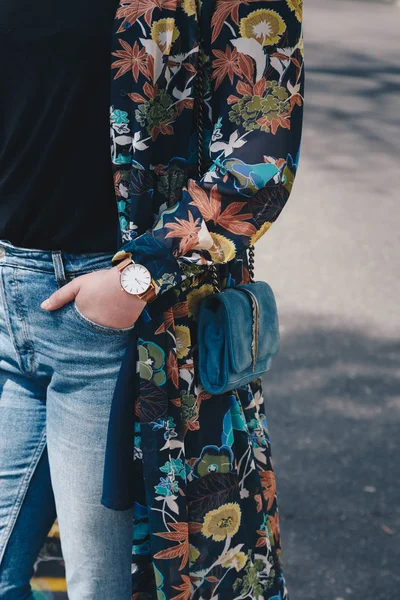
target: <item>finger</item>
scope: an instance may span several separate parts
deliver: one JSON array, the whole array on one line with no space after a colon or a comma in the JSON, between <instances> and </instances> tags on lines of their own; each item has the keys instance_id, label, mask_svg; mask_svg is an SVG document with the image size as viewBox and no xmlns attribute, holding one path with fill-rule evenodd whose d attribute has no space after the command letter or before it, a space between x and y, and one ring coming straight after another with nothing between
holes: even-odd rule
<instances>
[{"instance_id":1,"label":"finger","mask_svg":"<svg viewBox=\"0 0 400 600\"><path fill-rule=\"evenodd\" d=\"M52 310L59 309L67 303L73 300L76 296L79 290L79 284L76 279L66 284L51 295L45 300L40 305L42 309L48 310Z\"/></svg>"}]
</instances>

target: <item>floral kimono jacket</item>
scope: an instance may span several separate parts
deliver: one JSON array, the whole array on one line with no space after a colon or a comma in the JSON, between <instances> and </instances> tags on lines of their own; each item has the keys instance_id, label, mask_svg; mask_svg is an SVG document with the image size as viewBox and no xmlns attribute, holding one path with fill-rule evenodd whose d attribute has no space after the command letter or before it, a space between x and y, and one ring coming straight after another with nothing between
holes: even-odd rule
<instances>
[{"instance_id":1,"label":"floral kimono jacket","mask_svg":"<svg viewBox=\"0 0 400 600\"><path fill-rule=\"evenodd\" d=\"M292 188L298 162L302 120L303 82L302 0L202 0L198 6L195 0L121 0L115 17L111 66L111 108L110 112L112 160L122 244L112 261L129 255L149 269L158 291L157 298L141 314L121 368L109 430L108 465L102 502L116 510L134 506L133 541L133 600L280 600L289 598L280 561L280 535L275 481L260 378L226 394L211 395L201 388L196 372L196 320L200 301L213 291L209 266L216 262L223 287L249 281L247 248L265 234L283 209ZM208 168L202 176L197 176L197 142L194 103L200 39L205 73L203 92L205 127L203 153Z\"/></svg>"}]
</instances>

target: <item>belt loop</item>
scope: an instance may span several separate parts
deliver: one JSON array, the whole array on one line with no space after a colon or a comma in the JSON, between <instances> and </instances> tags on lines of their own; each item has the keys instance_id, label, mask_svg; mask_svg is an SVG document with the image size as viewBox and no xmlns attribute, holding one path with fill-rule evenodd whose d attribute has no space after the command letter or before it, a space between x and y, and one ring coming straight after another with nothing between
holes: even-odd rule
<instances>
[{"instance_id":1,"label":"belt loop","mask_svg":"<svg viewBox=\"0 0 400 600\"><path fill-rule=\"evenodd\" d=\"M55 273L56 278L58 286L61 287L67 283L62 257L61 250L52 250L52 259L54 267Z\"/></svg>"}]
</instances>

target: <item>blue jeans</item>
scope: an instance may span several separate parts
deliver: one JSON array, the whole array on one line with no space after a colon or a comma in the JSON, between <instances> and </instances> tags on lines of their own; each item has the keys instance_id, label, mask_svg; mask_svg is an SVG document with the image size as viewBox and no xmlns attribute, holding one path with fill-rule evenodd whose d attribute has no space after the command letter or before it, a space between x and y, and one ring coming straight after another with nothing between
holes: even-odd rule
<instances>
[{"instance_id":1,"label":"blue jeans","mask_svg":"<svg viewBox=\"0 0 400 600\"><path fill-rule=\"evenodd\" d=\"M17 247L6 240L0 240L0 599L5 600L29 600L33 598L29 583L37 555L56 516L58 520L62 552L65 563L69 600L131 600L132 509L117 512L100 505L108 420L114 387L132 327L119 329L102 326L86 318L72 302L53 312L41 310L40 303L58 288L76 276L111 266L112 253L74 254Z\"/></svg>"}]
</instances>

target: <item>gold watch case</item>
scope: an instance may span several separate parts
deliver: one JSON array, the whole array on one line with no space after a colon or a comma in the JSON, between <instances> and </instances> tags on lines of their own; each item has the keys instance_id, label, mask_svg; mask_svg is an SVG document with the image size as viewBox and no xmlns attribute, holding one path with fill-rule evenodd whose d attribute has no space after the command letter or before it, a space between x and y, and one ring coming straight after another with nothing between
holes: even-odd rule
<instances>
[{"instance_id":1,"label":"gold watch case","mask_svg":"<svg viewBox=\"0 0 400 600\"><path fill-rule=\"evenodd\" d=\"M156 290L156 286L153 280L150 275L150 282L148 288L143 292L134 294L130 292L121 284L121 289L125 291L126 293L130 293L148 302L152 302L157 296ZM120 282L122 278L122 273L126 267L132 264L140 264L133 261L131 257L127 257L116 265L119 271L120 275ZM142 267L148 271L144 265L139 265Z\"/></svg>"}]
</instances>

